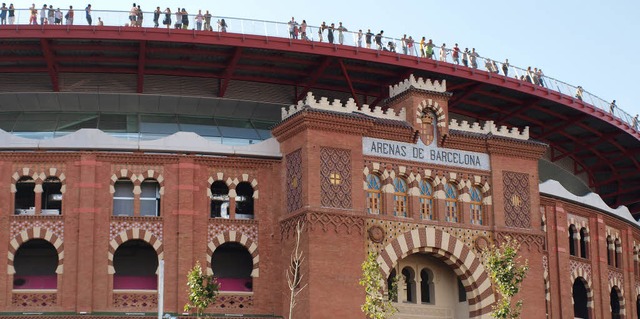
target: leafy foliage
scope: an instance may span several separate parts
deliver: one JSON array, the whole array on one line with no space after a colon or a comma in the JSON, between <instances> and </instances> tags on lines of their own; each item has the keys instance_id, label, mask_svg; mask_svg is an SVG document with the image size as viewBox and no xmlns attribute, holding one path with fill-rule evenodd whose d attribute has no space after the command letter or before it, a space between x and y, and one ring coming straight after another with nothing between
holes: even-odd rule
<instances>
[{"instance_id":1,"label":"leafy foliage","mask_svg":"<svg viewBox=\"0 0 640 319\"><path fill-rule=\"evenodd\" d=\"M519 300L512 306L511 298L517 294L529 268L527 259L522 264L518 255L520 244L515 240L507 237L505 242L499 247L493 245L483 252L489 274L496 287L500 297L499 301L493 306L492 317L499 319L516 319L520 317L523 301Z\"/></svg>"},{"instance_id":2,"label":"leafy foliage","mask_svg":"<svg viewBox=\"0 0 640 319\"><path fill-rule=\"evenodd\" d=\"M184 309L187 312L195 307L198 318L202 315L202 311L215 301L217 297L219 286L216 279L213 275L208 275L204 274L200 265L198 260L187 276L187 283L189 295L189 303L185 304Z\"/></svg>"},{"instance_id":3,"label":"leafy foliage","mask_svg":"<svg viewBox=\"0 0 640 319\"><path fill-rule=\"evenodd\" d=\"M385 319L391 317L397 310L390 301L396 299L397 287L397 280L395 280L392 288L390 289L388 298L384 295L386 281L380 270L380 266L377 261L378 255L376 252L369 252L367 257L362 266L363 275L358 283L365 288L365 302L361 307L362 311L371 319Z\"/></svg>"}]
</instances>

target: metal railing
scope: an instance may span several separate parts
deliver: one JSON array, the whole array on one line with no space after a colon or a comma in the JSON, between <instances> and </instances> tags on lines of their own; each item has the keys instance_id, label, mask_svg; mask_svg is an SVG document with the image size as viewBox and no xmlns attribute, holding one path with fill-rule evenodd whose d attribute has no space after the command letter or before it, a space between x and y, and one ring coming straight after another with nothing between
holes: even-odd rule
<instances>
[{"instance_id":1,"label":"metal railing","mask_svg":"<svg viewBox=\"0 0 640 319\"><path fill-rule=\"evenodd\" d=\"M292 37L291 30L293 24L286 22L280 22L220 16L211 16L211 25L212 31L218 31L274 37L303 39L303 35L299 32L297 37ZM536 83L535 78L526 69L508 64L506 74L532 83L577 99L579 87L569 84L543 74ZM581 100L586 103L611 114L628 124L634 130L639 131L638 116L634 117L617 106L611 109L611 103L590 92L582 90ZM106 26L132 27L128 11L92 10L91 14L93 25L97 26L100 20ZM362 34L353 30L345 30L339 32L337 24L333 32L334 44L366 47L366 36L367 30L362 30ZM381 45L376 45L375 36L378 32L374 30L371 39L371 49L390 51L399 54L404 54L404 40L396 38L381 36ZM310 25L306 25L306 36L304 40L328 42L330 24L325 28ZM477 55L477 68L505 76L502 62ZM14 28L32 22L30 9L15 9ZM164 24L166 8L162 8L157 22L159 28L176 28L176 11L170 11L171 22L168 26ZM444 60L440 60L442 47L434 46L434 59L454 64L452 49L445 48ZM74 14L73 25L88 25L85 10L81 8L74 8ZM146 28L155 27L154 12L143 11L143 21L140 26ZM407 54L423 60L419 39L414 39L413 46L407 50ZM192 12L188 14L189 25L183 29L198 30L197 15ZM66 16L69 8L60 8L62 18L61 25L68 26ZM36 8L38 12L35 19L36 24L41 25L41 8ZM7 17L6 26L0 24L0 28L11 27L9 17ZM205 12L202 19L202 30L206 25L204 19ZM495 65L497 69L487 68L487 61L491 66ZM461 50L458 57L462 61L463 52ZM225 28L221 28L221 21L225 22ZM302 23L298 22L298 29ZM49 13L47 9L47 21Z\"/></svg>"}]
</instances>

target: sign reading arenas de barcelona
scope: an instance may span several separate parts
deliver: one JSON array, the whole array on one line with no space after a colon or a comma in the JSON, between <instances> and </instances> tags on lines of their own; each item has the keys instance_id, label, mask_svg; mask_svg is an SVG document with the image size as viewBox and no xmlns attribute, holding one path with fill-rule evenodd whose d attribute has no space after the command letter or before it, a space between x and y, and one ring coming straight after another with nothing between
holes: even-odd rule
<instances>
[{"instance_id":1,"label":"sign reading arenas de barcelona","mask_svg":"<svg viewBox=\"0 0 640 319\"><path fill-rule=\"evenodd\" d=\"M485 154L437 147L434 143L425 146L420 139L416 144L403 143L394 141L363 137L363 154L373 156L387 157L396 159L425 162L431 164L444 165L474 169L483 170L490 170L489 156Z\"/></svg>"}]
</instances>

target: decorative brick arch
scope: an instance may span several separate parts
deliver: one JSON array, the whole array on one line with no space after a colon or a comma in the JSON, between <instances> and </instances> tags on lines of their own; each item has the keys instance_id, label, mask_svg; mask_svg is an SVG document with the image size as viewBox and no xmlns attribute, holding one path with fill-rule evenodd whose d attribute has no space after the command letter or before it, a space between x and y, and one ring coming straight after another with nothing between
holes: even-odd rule
<instances>
[{"instance_id":1,"label":"decorative brick arch","mask_svg":"<svg viewBox=\"0 0 640 319\"><path fill-rule=\"evenodd\" d=\"M138 239L144 241L148 243L153 247L156 252L158 256L158 260L163 260L163 245L160 239L151 232L143 229L135 228L130 229L120 233L116 236L111 241L109 245L108 256L108 274L115 274L114 261L114 256L117 249L120 245L130 240Z\"/></svg>"},{"instance_id":2,"label":"decorative brick arch","mask_svg":"<svg viewBox=\"0 0 640 319\"><path fill-rule=\"evenodd\" d=\"M259 277L259 257L257 244L244 234L236 231L226 231L219 234L209 242L207 252L207 272L209 275L213 275L212 262L212 256L217 247L218 247L225 243L232 242L238 243L244 246L252 256L253 264L253 269L250 276L255 278Z\"/></svg>"},{"instance_id":3,"label":"decorative brick arch","mask_svg":"<svg viewBox=\"0 0 640 319\"><path fill-rule=\"evenodd\" d=\"M451 268L460 279L465 287L467 294L470 312L470 318L483 318L491 311L491 305L496 301L492 290L490 278L480 260L464 243L448 233L434 228L419 228L405 233L392 240L381 252L377 260L381 267L384 277L388 277L391 271L400 259L417 252L425 252L430 253L451 267Z\"/></svg>"},{"instance_id":4,"label":"decorative brick arch","mask_svg":"<svg viewBox=\"0 0 640 319\"><path fill-rule=\"evenodd\" d=\"M240 179L236 178L227 177L226 180L223 172L219 172L214 176L210 176L208 180L208 184L207 195L209 198L212 196L211 189L212 184L217 181L224 181L229 188L229 197L235 197L237 196L235 188L239 183L244 182L249 182L253 189L253 198L258 199L259 197L258 180L251 175L247 173L241 175Z\"/></svg>"},{"instance_id":5,"label":"decorative brick arch","mask_svg":"<svg viewBox=\"0 0 640 319\"><path fill-rule=\"evenodd\" d=\"M158 182L159 190L159 195L164 195L165 186L164 179L163 175L158 172L154 170L147 170L137 175L131 170L127 169L121 169L112 175L110 179L110 193L113 194L115 193L115 183L120 179L128 179L132 181L135 185L134 188L134 192L140 192L139 187L140 189L139 183L135 184L139 180L140 183L146 179L153 179Z\"/></svg>"},{"instance_id":6,"label":"decorative brick arch","mask_svg":"<svg viewBox=\"0 0 640 319\"><path fill-rule=\"evenodd\" d=\"M13 238L10 242L8 254L8 274L11 275L15 274L14 261L16 252L22 244L32 239L42 239L47 241L53 245L57 252L58 256L58 265L56 269L56 274L62 274L63 272L64 250L63 241L51 231L45 228L38 227L34 227L22 231L22 232Z\"/></svg>"},{"instance_id":7,"label":"decorative brick arch","mask_svg":"<svg viewBox=\"0 0 640 319\"><path fill-rule=\"evenodd\" d=\"M436 116L436 126L441 129L446 127L446 115L444 111L437 102L434 102L431 98L426 100L422 100L418 105L416 111L416 121L418 124L422 124L421 118L424 113L424 110L430 110L434 112Z\"/></svg>"},{"instance_id":8,"label":"decorative brick arch","mask_svg":"<svg viewBox=\"0 0 640 319\"><path fill-rule=\"evenodd\" d=\"M587 291L587 306L590 318L593 318L594 310L593 294L591 276L587 273L582 268L578 268L571 272L571 280L572 286L576 280L580 280L584 284ZM574 302L573 297L572 299L572 305Z\"/></svg>"},{"instance_id":9,"label":"decorative brick arch","mask_svg":"<svg viewBox=\"0 0 640 319\"><path fill-rule=\"evenodd\" d=\"M364 166L363 173L363 189L367 191L367 176L370 174L374 174L380 178L381 186L381 193L393 193L393 180L391 176L393 171L391 167L383 166L380 163L374 162Z\"/></svg>"},{"instance_id":10,"label":"decorative brick arch","mask_svg":"<svg viewBox=\"0 0 640 319\"><path fill-rule=\"evenodd\" d=\"M620 318L623 319L626 317L625 301L624 294L623 287L620 282L617 278L611 278L609 281L609 292L613 289L617 293L620 306ZM615 281L616 284L612 285ZM610 306L610 311L612 310Z\"/></svg>"},{"instance_id":11,"label":"decorative brick arch","mask_svg":"<svg viewBox=\"0 0 640 319\"><path fill-rule=\"evenodd\" d=\"M17 171L12 174L11 192L14 193L17 191L16 184L20 178L27 176L31 178L38 184L37 182L46 180L47 177L55 177L59 179L61 184L61 188L60 190L63 195L66 191L66 177L64 173L60 169L53 167L49 168L47 171L38 173L33 169L28 167L24 167ZM39 191L42 191L42 185L36 185L36 187L40 187Z\"/></svg>"}]
</instances>

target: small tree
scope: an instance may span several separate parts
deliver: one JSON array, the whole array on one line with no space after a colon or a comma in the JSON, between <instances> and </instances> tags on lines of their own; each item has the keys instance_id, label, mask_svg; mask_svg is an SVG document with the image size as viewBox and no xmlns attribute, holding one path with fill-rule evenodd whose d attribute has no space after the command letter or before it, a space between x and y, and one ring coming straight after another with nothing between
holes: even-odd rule
<instances>
[{"instance_id":1,"label":"small tree","mask_svg":"<svg viewBox=\"0 0 640 319\"><path fill-rule=\"evenodd\" d=\"M290 260L290 265L286 274L288 286L290 290L290 298L289 315L288 319L292 319L293 309L297 303L296 298L299 293L308 285L300 286L303 276L301 273L301 265L304 260L303 252L299 250L300 239L302 231L304 227L304 223L298 222L296 226L296 235L295 248L291 255Z\"/></svg>"},{"instance_id":2,"label":"small tree","mask_svg":"<svg viewBox=\"0 0 640 319\"><path fill-rule=\"evenodd\" d=\"M389 289L388 296L384 295L386 281L380 270L380 266L377 261L378 253L370 251L362 266L363 275L359 282L365 289L365 302L361 307L362 311L366 314L368 318L375 319L385 319L391 317L397 310L390 301L394 299L397 292L397 277L394 281L391 289Z\"/></svg>"},{"instance_id":3,"label":"small tree","mask_svg":"<svg viewBox=\"0 0 640 319\"><path fill-rule=\"evenodd\" d=\"M489 274L496 287L498 293L500 297L497 303L493 306L492 317L499 319L519 319L523 302L522 300L518 300L512 308L511 304L511 300L513 296L519 292L521 284L525 278L529 268L527 259L522 264L518 255L520 245L517 241L507 237L504 243L499 247L493 245L483 252Z\"/></svg>"},{"instance_id":4,"label":"small tree","mask_svg":"<svg viewBox=\"0 0 640 319\"><path fill-rule=\"evenodd\" d=\"M216 279L213 275L208 275L204 274L198 260L195 265L187 275L187 283L189 295L189 303L185 304L184 311L188 312L195 307L196 311L196 314L199 319L202 314L202 311L215 301L217 296L219 286Z\"/></svg>"}]
</instances>

